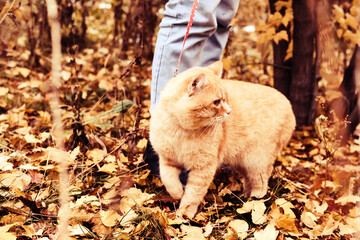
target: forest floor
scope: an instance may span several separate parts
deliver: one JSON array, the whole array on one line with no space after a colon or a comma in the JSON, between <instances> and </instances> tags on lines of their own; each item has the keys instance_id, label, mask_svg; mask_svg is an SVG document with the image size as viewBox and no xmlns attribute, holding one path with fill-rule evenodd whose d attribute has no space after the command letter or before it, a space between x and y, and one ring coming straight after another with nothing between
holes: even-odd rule
<instances>
[{"instance_id":1,"label":"forest floor","mask_svg":"<svg viewBox=\"0 0 360 240\"><path fill-rule=\"evenodd\" d=\"M360 142L356 139L342 148L334 138L338 123L324 116L318 118L315 129L310 127L295 132L292 140L277 159L273 176L270 181L267 195L262 199L245 199L242 194L242 179L227 169L219 170L195 218L191 219L175 218L174 212L178 206L167 193L160 180L150 175L143 161L143 152L148 139L150 79L150 61L137 65L130 61L106 61L109 51L105 48L85 49L74 58L65 55L61 74L64 84L59 93L63 103L62 109L64 118L61 123L65 130L71 194L70 204L71 210L70 232L74 239L91 238L116 239L233 239L244 238L267 239L316 239L359 239L360 223L360 185L359 164ZM51 75L40 69L27 69L24 63L29 57L29 51L13 51L10 58L0 60L2 75L0 79L0 202L0 239L21 239L56 239L57 218L59 214L58 187L59 161L54 157L58 150L54 146L53 126L50 115L47 83ZM248 76L257 73L251 69L243 72ZM250 77L249 79L267 79L264 73L260 73L263 77ZM97 70L94 66L103 66ZM237 76L230 72L228 76Z\"/></svg>"},{"instance_id":2,"label":"forest floor","mask_svg":"<svg viewBox=\"0 0 360 240\"><path fill-rule=\"evenodd\" d=\"M348 145L341 147L335 137L342 123L326 114L327 103L337 94L321 90L319 101L320 112L314 127L307 127L295 132L289 144L277 159L267 194L263 199L245 199L242 193L243 179L227 168L219 170L194 219L181 219L174 216L179 203L172 200L159 179L151 175L143 160L143 152L147 143L149 122L151 61L136 59L131 51L125 56L116 49L100 43L79 51L75 54L63 53L61 77L63 84L59 90L63 120L55 125L65 129L66 159L69 166L70 204L71 213L69 227L71 239L267 239L360 239L360 139L351 139ZM39 67L27 67L31 53L24 47L14 47L9 44L5 55L0 58L0 239L57 239L58 234L59 198L59 160L56 156L59 151L55 146L50 104L49 87L51 68L50 59L39 53ZM270 44L259 51L256 46L256 33L249 33L238 28L237 37L232 36L232 42L223 60L227 78L249 81L272 86L272 75L271 64L260 64L271 56L264 49L270 48Z\"/></svg>"}]
</instances>

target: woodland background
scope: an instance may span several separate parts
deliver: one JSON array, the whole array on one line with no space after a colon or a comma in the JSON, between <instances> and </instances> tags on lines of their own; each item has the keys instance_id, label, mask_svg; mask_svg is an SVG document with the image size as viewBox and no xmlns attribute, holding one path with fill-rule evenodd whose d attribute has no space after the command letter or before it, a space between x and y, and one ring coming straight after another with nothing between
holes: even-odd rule
<instances>
[{"instance_id":1,"label":"woodland background","mask_svg":"<svg viewBox=\"0 0 360 240\"><path fill-rule=\"evenodd\" d=\"M48 19L48 1L18 0L0 0L0 239L270 239L360 239L360 172L359 161L360 143L356 129L357 98L359 77L354 73L360 69L356 44L360 44L359 26L360 12L360 1L289 1L241 0L239 11L234 21L223 60L225 70L224 77L274 86L291 99L299 125L293 138L276 162L268 193L263 200L245 199L242 194L242 179L228 169L220 169L200 208L200 213L193 219L177 219L174 214L177 204L170 198L159 179L150 175L143 161L143 152L147 143L149 118L151 65L156 34L166 0L57 0L61 35L60 82L53 82L51 26L53 22ZM299 47L299 35L307 47ZM60 105L54 107L57 98ZM353 115L352 124L347 124Z\"/></svg>"}]
</instances>

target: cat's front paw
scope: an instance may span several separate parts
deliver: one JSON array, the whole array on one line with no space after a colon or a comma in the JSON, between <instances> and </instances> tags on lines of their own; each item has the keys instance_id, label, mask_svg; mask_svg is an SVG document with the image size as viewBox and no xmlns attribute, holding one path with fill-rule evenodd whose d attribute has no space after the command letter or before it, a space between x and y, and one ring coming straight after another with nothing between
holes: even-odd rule
<instances>
[{"instance_id":1,"label":"cat's front paw","mask_svg":"<svg viewBox=\"0 0 360 240\"><path fill-rule=\"evenodd\" d=\"M190 218L194 218L195 215L197 211L198 206L193 205L190 205L186 206L180 206L180 207L176 212L176 216L181 218L185 216L186 217Z\"/></svg>"},{"instance_id":2,"label":"cat's front paw","mask_svg":"<svg viewBox=\"0 0 360 240\"><path fill-rule=\"evenodd\" d=\"M267 191L267 185L266 187L260 188L256 188L251 190L251 192L249 191L250 192L249 197L262 198L266 195Z\"/></svg>"}]
</instances>

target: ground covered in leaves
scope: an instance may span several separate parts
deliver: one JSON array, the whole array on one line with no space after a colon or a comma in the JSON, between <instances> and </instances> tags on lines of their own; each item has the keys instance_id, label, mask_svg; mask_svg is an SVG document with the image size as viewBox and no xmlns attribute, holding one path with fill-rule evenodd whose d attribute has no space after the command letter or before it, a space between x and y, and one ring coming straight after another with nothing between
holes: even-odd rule
<instances>
[{"instance_id":1,"label":"ground covered in leaves","mask_svg":"<svg viewBox=\"0 0 360 240\"><path fill-rule=\"evenodd\" d=\"M74 59L69 57L64 63L62 78L65 83L60 93L64 103L62 124L65 130L67 147L67 160L70 165L71 216L70 229L72 238L133 239L236 239L240 238L277 239L319 238L324 239L359 239L360 213L360 187L359 162L360 142L356 140L346 147L339 147L334 137L335 122L324 116L318 118L315 129L311 128L296 132L289 145L278 158L268 193L264 199L245 199L242 195L242 179L229 169L220 169L194 219L179 219L173 214L179 204L171 199L159 179L150 175L143 161L143 152L147 142L149 115L149 64L145 62L141 67L130 61L124 61L99 69L92 69L92 63L106 58L107 50L100 48L95 51L87 48ZM58 196L58 160L54 157L57 150L53 145L52 125L48 104L46 82L51 75L23 67L20 61L1 61L4 74L0 80L1 111L0 116L0 203L0 239L9 239L56 238L57 217L59 213ZM13 55L13 59L26 58L27 51ZM75 72L75 64L81 65L81 71Z\"/></svg>"},{"instance_id":2,"label":"ground covered in leaves","mask_svg":"<svg viewBox=\"0 0 360 240\"><path fill-rule=\"evenodd\" d=\"M61 76L63 83L59 93L62 103L63 121L54 124L64 126L66 138L66 160L69 164L70 204L71 211L70 234L73 239L284 239L360 239L360 141L354 138L347 146L341 147L335 137L341 124L323 111L324 115L319 114L315 126L296 131L290 143L277 159L267 195L262 199L245 199L242 194L242 178L226 167L219 170L194 219L178 219L174 213L178 206L167 193L160 180L150 174L143 160L143 152L146 146L148 135L151 62L134 57L130 50L126 56L100 43L72 54L64 52ZM31 53L15 42L16 47L7 50L6 55L0 59L0 239L56 239L59 212L58 193L59 160L55 157L59 150L54 147L53 125L49 106L48 85L51 75L50 60L46 57L39 58L40 68L28 68L27 63ZM256 46L256 33L241 30L248 24L243 19L254 22L259 16L244 16L240 14L232 33L231 42L223 59L226 77L272 85L271 65L260 63L269 60L269 45L259 50ZM319 101L320 110L326 109L327 95L323 94ZM254 3L263 14L265 8L259 0ZM244 4L242 13L246 13L248 5Z\"/></svg>"}]
</instances>

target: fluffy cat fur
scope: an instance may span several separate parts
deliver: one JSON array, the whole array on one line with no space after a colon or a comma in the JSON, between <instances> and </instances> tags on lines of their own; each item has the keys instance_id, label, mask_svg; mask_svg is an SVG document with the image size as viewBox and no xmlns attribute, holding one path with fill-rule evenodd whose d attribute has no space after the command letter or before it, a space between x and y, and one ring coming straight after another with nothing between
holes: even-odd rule
<instances>
[{"instance_id":1,"label":"fluffy cat fur","mask_svg":"<svg viewBox=\"0 0 360 240\"><path fill-rule=\"evenodd\" d=\"M220 164L225 164L240 172L244 177L244 192L246 197L263 197L267 192L268 181L272 172L274 162L282 147L288 143L296 124L292 108L287 98L275 89L261 85L239 81L224 80L220 78L223 66L220 61L206 67L195 67L188 70L171 79L161 93L160 100L153 112L150 123L150 140L160 159L160 173L161 179L170 195L175 199L181 199L179 212L192 217L196 214L198 206L207 192L208 188L214 177L216 171ZM179 175L183 167L189 171L188 181L184 189L179 179Z\"/></svg>"}]
</instances>

